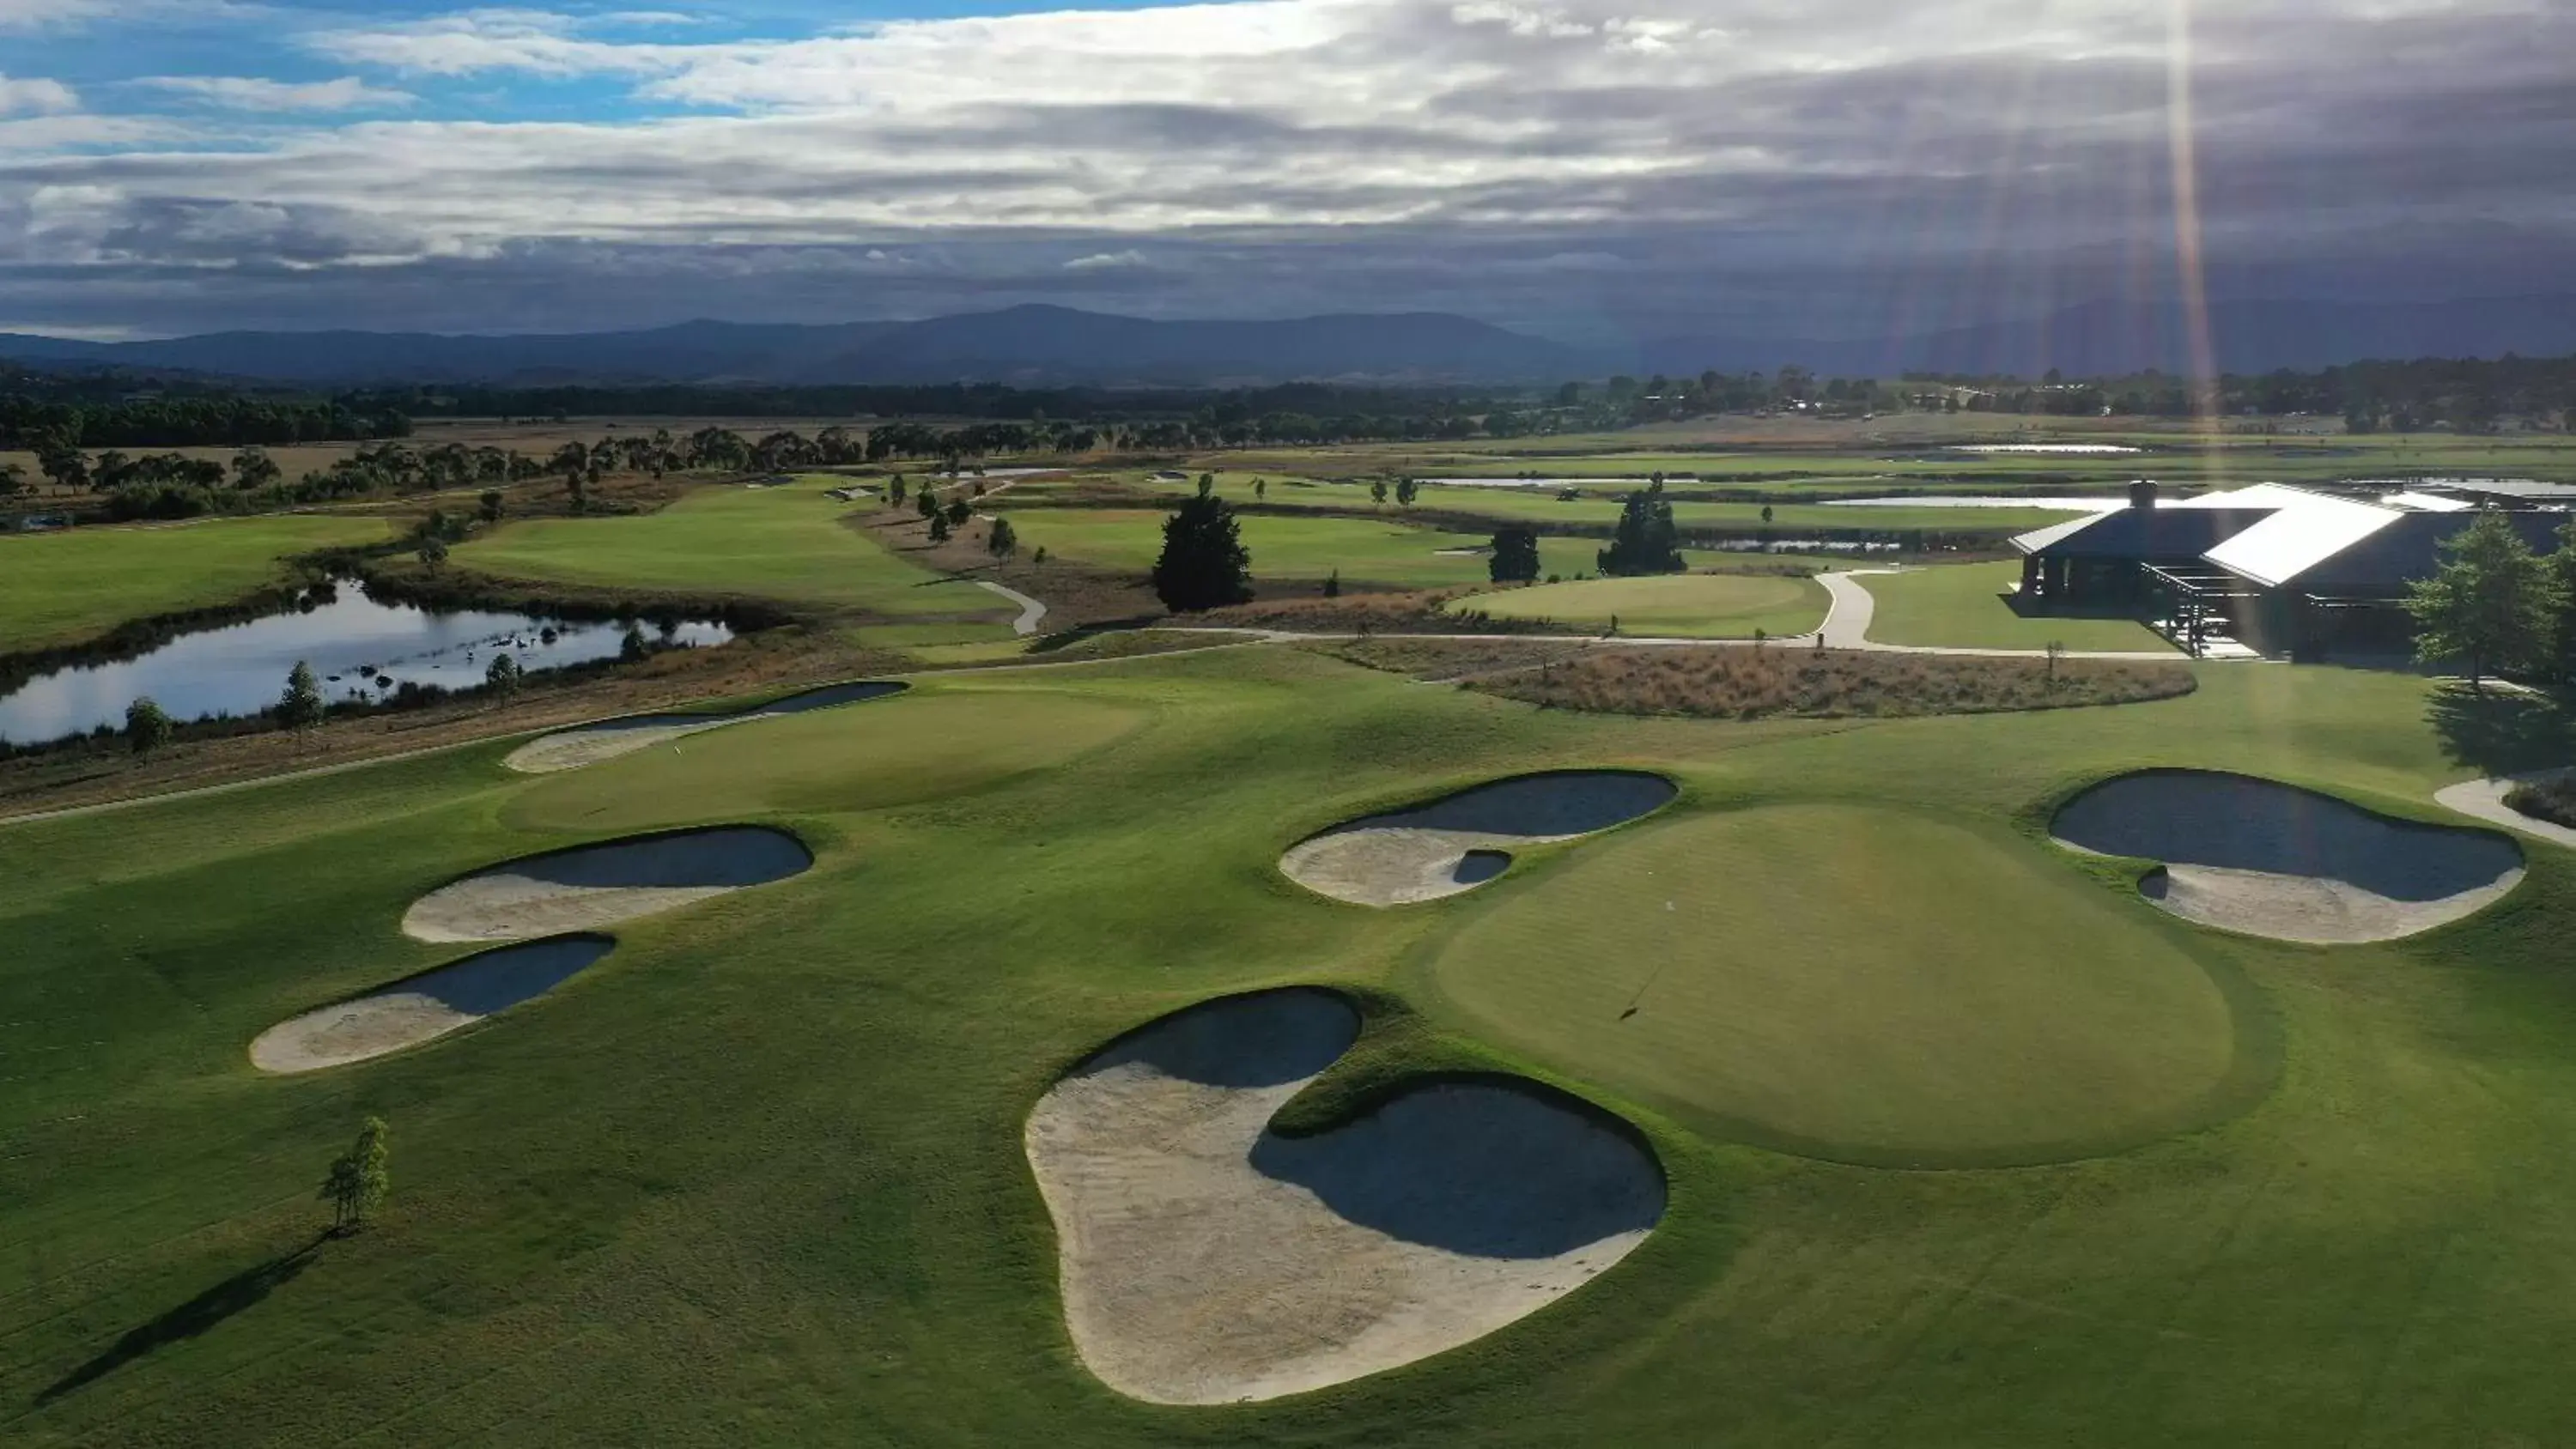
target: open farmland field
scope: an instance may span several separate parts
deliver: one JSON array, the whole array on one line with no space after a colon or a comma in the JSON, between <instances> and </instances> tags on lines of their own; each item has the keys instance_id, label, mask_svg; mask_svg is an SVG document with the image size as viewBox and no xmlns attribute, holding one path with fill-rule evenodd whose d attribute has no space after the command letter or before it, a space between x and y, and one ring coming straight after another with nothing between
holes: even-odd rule
<instances>
[{"instance_id":1,"label":"open farmland field","mask_svg":"<svg viewBox=\"0 0 2576 1449\"><path fill-rule=\"evenodd\" d=\"M2467 921L2400 942L2319 949L2193 926L2138 899L2128 870L2047 844L2033 814L2085 781L2161 764L2281 777L2410 816L2459 777L2422 680L2344 671L2204 666L2192 696L2107 709L1862 723L1642 720L1543 710L1269 647L919 681L900 697L737 725L563 775L511 774L506 740L214 797L2 829L0 1134L25 1163L0 1206L22 1251L0 1262L0 1422L13 1442L341 1443L392 1426L420 1441L1187 1444L1913 1443L2161 1445L2186 1440L2548 1443L2576 1407L2554 1365L2576 1327L2563 1140L2576 1130L2576 991L2563 969L2576 856L2532 842L2520 884ZM1664 1182L1634 1250L1556 1300L1443 1353L1262 1404L1155 1406L1109 1388L1068 1334L1052 1209L1034 1181L1024 1128L1066 1069L1132 1028L1213 997L1296 982L1348 993L1359 1042L1288 1110L1323 1142L1424 1072L1543 1084L1630 1130ZM388 1055L278 1077L253 1066L247 1045L280 1021L465 955L398 929L419 897L493 863L673 823L770 826L805 846L785 875L611 925L607 953L543 995ZM1503 872L1450 899L1382 910L1327 901L1280 874L1282 851L1327 826L1529 770L1610 768L1662 777L1679 793L1634 825L1515 849ZM318 1237L320 1167L369 1112L390 1122L395 1191L362 1234Z\"/></svg>"}]
</instances>

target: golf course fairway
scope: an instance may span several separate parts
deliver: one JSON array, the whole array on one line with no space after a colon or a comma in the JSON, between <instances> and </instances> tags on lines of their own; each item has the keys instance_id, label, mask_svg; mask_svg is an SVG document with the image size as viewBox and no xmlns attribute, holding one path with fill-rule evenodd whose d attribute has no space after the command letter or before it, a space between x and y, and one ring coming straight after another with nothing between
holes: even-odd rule
<instances>
[{"instance_id":1,"label":"golf course fairway","mask_svg":"<svg viewBox=\"0 0 2576 1449\"><path fill-rule=\"evenodd\" d=\"M1607 626L1613 619L1625 635L1748 639L1758 633L1776 636L1810 633L1822 625L1831 602L1823 587L1808 577L1724 574L1676 574L1650 577L1587 580L1470 596L1448 604L1451 613L1478 612L1505 620L1550 619L1563 623Z\"/></svg>"},{"instance_id":2,"label":"golf course fairway","mask_svg":"<svg viewBox=\"0 0 2576 1449\"><path fill-rule=\"evenodd\" d=\"M1913 1165L2040 1161L2116 1149L2226 1105L2240 1045L2226 993L2174 938L2085 882L2052 879L2053 863L2018 841L1899 812L1806 804L1707 816L1633 833L1578 859L1478 917L1436 954L1428 979L1463 1022L1568 1071L1642 1097L1710 1130L1836 1158Z\"/></svg>"}]
</instances>

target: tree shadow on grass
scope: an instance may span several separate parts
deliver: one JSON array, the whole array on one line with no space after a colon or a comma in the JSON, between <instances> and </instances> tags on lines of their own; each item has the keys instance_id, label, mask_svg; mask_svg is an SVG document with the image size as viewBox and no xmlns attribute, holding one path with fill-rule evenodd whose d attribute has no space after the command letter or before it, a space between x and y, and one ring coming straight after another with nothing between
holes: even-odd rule
<instances>
[{"instance_id":1,"label":"tree shadow on grass","mask_svg":"<svg viewBox=\"0 0 2576 1449\"><path fill-rule=\"evenodd\" d=\"M44 1406L162 1348L197 1337L260 1302L297 1277L318 1260L318 1251L330 1235L326 1232L295 1250L232 1276L122 1336L115 1344L42 1391L34 1401Z\"/></svg>"},{"instance_id":2,"label":"tree shadow on grass","mask_svg":"<svg viewBox=\"0 0 2576 1449\"><path fill-rule=\"evenodd\" d=\"M2542 695L2499 692L2480 694L2461 686L2435 690L2427 705L2427 717L2451 761L2500 777L2576 764L2576 715L2563 700Z\"/></svg>"}]
</instances>

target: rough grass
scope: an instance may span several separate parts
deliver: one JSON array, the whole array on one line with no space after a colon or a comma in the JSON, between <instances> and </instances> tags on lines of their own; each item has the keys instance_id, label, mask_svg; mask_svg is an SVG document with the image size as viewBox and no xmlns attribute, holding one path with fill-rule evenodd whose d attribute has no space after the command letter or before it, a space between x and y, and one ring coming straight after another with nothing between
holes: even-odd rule
<instances>
[{"instance_id":1,"label":"rough grass","mask_svg":"<svg viewBox=\"0 0 2576 1449\"><path fill-rule=\"evenodd\" d=\"M287 515L185 523L83 528L56 533L0 536L0 655L71 645L98 637L131 620L227 605L286 579L286 558L329 548L372 544L392 537L393 525L384 518L341 515Z\"/></svg>"},{"instance_id":2,"label":"rough grass","mask_svg":"<svg viewBox=\"0 0 2576 1449\"><path fill-rule=\"evenodd\" d=\"M2576 776L2563 776L2555 779L2521 785L2509 792L2505 801L2508 808L2533 818L2576 829Z\"/></svg>"},{"instance_id":3,"label":"rough grass","mask_svg":"<svg viewBox=\"0 0 2576 1449\"><path fill-rule=\"evenodd\" d=\"M1101 661L1182 652L1231 645L1240 641L1220 635L1161 629L1116 629L1096 632L1076 632L1042 637L1027 646L1025 652L1035 660L1054 662Z\"/></svg>"},{"instance_id":4,"label":"rough grass","mask_svg":"<svg viewBox=\"0 0 2576 1449\"><path fill-rule=\"evenodd\" d=\"M1398 637L1309 642L1299 647L1375 670L1429 680L1442 680L1506 670L1527 669L1575 658L1596 647L1588 641L1540 639L1431 639Z\"/></svg>"},{"instance_id":5,"label":"rough grass","mask_svg":"<svg viewBox=\"0 0 2576 1449\"><path fill-rule=\"evenodd\" d=\"M1748 719L1768 717L1871 718L2074 708L2166 699L2192 692L2197 678L2186 666L2061 660L2052 671L2046 661L1905 655L1792 647L1700 649L1608 649L1563 662L1539 661L1539 668L1472 681L1471 689L1547 707L1609 713Z\"/></svg>"},{"instance_id":6,"label":"rough grass","mask_svg":"<svg viewBox=\"0 0 2576 1449\"><path fill-rule=\"evenodd\" d=\"M1567 634L1569 627L1552 620L1495 617L1478 611L1450 611L1453 593L1347 594L1341 597L1264 600L1185 617L1179 622L1186 626L1234 629L1266 629L1300 633Z\"/></svg>"}]
</instances>

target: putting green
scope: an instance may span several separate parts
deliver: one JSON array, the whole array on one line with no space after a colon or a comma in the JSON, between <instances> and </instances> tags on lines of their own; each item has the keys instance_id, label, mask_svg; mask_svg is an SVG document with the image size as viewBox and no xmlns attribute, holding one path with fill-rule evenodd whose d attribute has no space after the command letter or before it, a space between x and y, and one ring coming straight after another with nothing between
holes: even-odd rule
<instances>
[{"instance_id":1,"label":"putting green","mask_svg":"<svg viewBox=\"0 0 2576 1449\"><path fill-rule=\"evenodd\" d=\"M1804 577L1707 574L1676 575L1577 581L1472 596L1449 604L1450 613L1476 611L1504 619L1552 619L1560 622L1606 625L1614 619L1625 634L1717 638L1750 638L1757 630L1773 636L1808 633L1821 626L1831 602L1822 586Z\"/></svg>"},{"instance_id":2,"label":"putting green","mask_svg":"<svg viewBox=\"0 0 2576 1449\"><path fill-rule=\"evenodd\" d=\"M2014 837L1896 811L1807 804L1688 819L1592 848L1468 923L1426 965L1431 988L1447 1014L1560 1069L1604 1082L1715 1134L1840 1160L1926 1166L2043 1162L2110 1151L2230 1113L2262 1078L2222 987L2176 937Z\"/></svg>"},{"instance_id":3,"label":"putting green","mask_svg":"<svg viewBox=\"0 0 2576 1449\"><path fill-rule=\"evenodd\" d=\"M520 828L598 830L653 828L761 813L858 811L952 796L1067 761L1123 737L1145 721L1146 711L1062 695L997 691L908 697L859 711L826 711L734 726L549 779L510 802L504 819Z\"/></svg>"}]
</instances>

